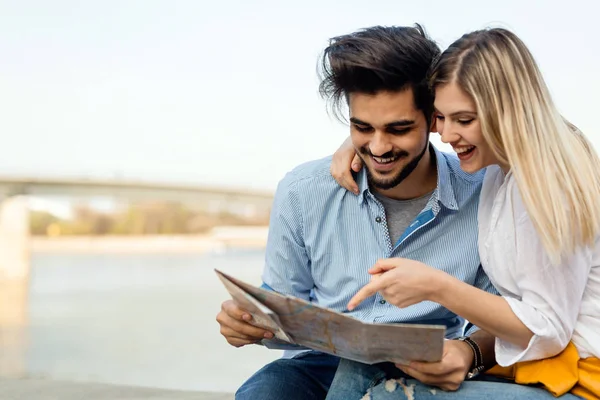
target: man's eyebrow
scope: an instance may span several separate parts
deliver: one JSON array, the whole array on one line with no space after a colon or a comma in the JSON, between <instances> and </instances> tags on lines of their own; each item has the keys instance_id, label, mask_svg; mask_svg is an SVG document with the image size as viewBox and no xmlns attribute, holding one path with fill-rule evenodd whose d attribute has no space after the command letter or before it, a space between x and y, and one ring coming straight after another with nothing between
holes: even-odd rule
<instances>
[{"instance_id":1,"label":"man's eyebrow","mask_svg":"<svg viewBox=\"0 0 600 400\"><path fill-rule=\"evenodd\" d=\"M387 124L386 123L386 127L406 127L411 126L415 124L415 121L413 120L403 119L405 120L399 120L391 122Z\"/></svg>"},{"instance_id":2,"label":"man's eyebrow","mask_svg":"<svg viewBox=\"0 0 600 400\"><path fill-rule=\"evenodd\" d=\"M405 120L399 120L391 122L385 125L387 127L404 127L411 126L415 124L414 120L403 119ZM350 122L355 123L353 124L360 125L370 126L372 125L359 119L354 117L350 117Z\"/></svg>"}]
</instances>

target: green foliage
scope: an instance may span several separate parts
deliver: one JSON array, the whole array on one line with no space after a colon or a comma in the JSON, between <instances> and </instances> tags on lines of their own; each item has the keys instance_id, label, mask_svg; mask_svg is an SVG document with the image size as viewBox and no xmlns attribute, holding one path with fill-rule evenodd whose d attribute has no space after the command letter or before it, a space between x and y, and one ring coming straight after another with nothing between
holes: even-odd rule
<instances>
[{"instance_id":1,"label":"green foliage","mask_svg":"<svg viewBox=\"0 0 600 400\"><path fill-rule=\"evenodd\" d=\"M132 204L118 212L109 214L101 212L82 206L77 206L74 210L72 219L62 219L47 212L35 211L30 212L30 230L33 235L118 235L173 234L197 234L204 233L217 226L224 225L268 225L268 216L244 217L225 212L211 213L201 210L194 210L177 203L142 203L140 204Z\"/></svg>"}]
</instances>

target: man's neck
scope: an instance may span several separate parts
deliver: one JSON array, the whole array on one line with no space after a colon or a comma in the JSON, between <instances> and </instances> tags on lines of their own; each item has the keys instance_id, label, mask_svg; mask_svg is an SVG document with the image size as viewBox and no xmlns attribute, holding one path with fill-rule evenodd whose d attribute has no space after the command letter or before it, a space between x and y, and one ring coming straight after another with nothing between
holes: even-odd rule
<instances>
[{"instance_id":1,"label":"man's neck","mask_svg":"<svg viewBox=\"0 0 600 400\"><path fill-rule=\"evenodd\" d=\"M407 200L421 197L433 191L437 185L437 165L434 151L430 147L423 155L417 166L413 172L397 186L393 188L385 190L374 188L376 192L386 197L399 200Z\"/></svg>"}]
</instances>

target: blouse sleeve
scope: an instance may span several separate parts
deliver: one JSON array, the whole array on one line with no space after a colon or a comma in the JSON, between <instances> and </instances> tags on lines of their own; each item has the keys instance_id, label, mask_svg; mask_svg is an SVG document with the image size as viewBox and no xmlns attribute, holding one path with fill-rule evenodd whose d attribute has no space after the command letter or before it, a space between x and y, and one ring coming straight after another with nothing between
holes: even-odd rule
<instances>
[{"instance_id":1,"label":"blouse sleeve","mask_svg":"<svg viewBox=\"0 0 600 400\"><path fill-rule=\"evenodd\" d=\"M535 360L551 357L561 352L570 341L576 324L582 299L592 264L592 254L590 248L582 248L570 256L564 258L557 264L551 263L532 222L527 214L523 214L516 222L515 227L516 236L517 262L515 266L506 266L506 268L514 268L516 282L522 298L505 296L506 300L517 317L534 333L526 349L500 339L496 339L496 356L498 364L505 366L511 365L517 362Z\"/></svg>"}]
</instances>

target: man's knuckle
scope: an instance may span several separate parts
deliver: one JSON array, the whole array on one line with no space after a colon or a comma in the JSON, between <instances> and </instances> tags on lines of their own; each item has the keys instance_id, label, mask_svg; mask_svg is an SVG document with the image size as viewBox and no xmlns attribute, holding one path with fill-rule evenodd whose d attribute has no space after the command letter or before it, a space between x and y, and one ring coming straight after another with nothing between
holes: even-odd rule
<instances>
[{"instance_id":1,"label":"man's knuckle","mask_svg":"<svg viewBox=\"0 0 600 400\"><path fill-rule=\"evenodd\" d=\"M230 318L228 314L224 312L222 312L217 315L217 321L221 324L226 324L227 322Z\"/></svg>"},{"instance_id":2,"label":"man's knuckle","mask_svg":"<svg viewBox=\"0 0 600 400\"><path fill-rule=\"evenodd\" d=\"M222 310L224 314L231 315L233 315L235 311L235 305L230 303L224 303Z\"/></svg>"},{"instance_id":3,"label":"man's knuckle","mask_svg":"<svg viewBox=\"0 0 600 400\"><path fill-rule=\"evenodd\" d=\"M225 326L221 328L221 335L222 335L229 340L234 340L235 336L234 331L232 331L229 327Z\"/></svg>"}]
</instances>

